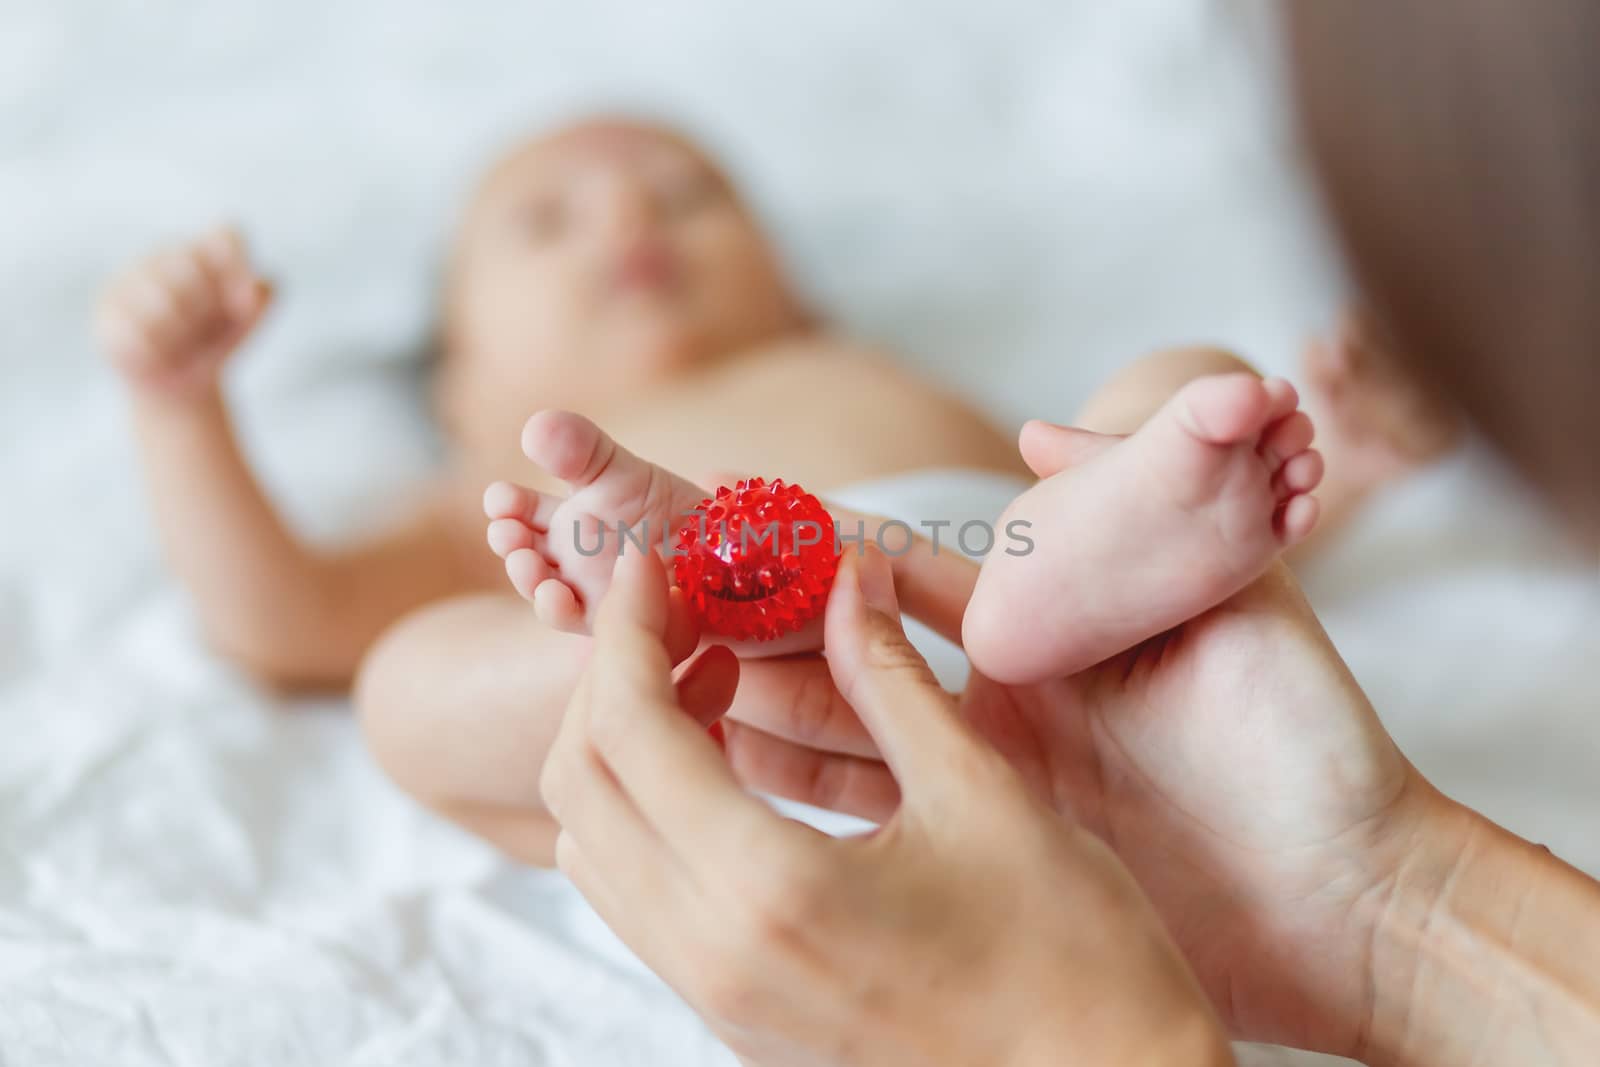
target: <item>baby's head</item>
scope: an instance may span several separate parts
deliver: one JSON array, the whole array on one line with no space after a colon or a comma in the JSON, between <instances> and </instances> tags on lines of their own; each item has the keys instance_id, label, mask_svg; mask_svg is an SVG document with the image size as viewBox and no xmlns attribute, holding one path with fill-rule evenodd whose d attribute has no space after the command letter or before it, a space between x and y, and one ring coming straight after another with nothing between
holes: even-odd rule
<instances>
[{"instance_id":1,"label":"baby's head","mask_svg":"<svg viewBox=\"0 0 1600 1067\"><path fill-rule=\"evenodd\" d=\"M441 401L451 422L500 423L512 414L551 404L582 406L590 399L725 357L793 330L805 321L799 301L790 292L773 249L723 174L696 146L669 130L628 119L585 120L519 146L491 168L470 204L454 241L444 296Z\"/></svg>"}]
</instances>

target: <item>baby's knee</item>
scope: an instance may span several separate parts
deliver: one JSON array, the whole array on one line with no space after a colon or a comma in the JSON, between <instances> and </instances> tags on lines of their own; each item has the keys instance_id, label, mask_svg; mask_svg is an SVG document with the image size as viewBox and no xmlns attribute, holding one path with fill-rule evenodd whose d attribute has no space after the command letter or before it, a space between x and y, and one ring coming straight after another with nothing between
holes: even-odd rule
<instances>
[{"instance_id":1,"label":"baby's knee","mask_svg":"<svg viewBox=\"0 0 1600 1067\"><path fill-rule=\"evenodd\" d=\"M367 746L380 766L388 770L396 706L394 699L398 686L394 673L399 660L385 649L390 634L384 634L368 651L358 667L351 694L352 708Z\"/></svg>"},{"instance_id":2,"label":"baby's knee","mask_svg":"<svg viewBox=\"0 0 1600 1067\"><path fill-rule=\"evenodd\" d=\"M377 764L398 784L412 793L416 791L412 773L420 753L427 749L427 739L420 737L416 704L418 689L417 669L425 649L419 648L418 618L427 611L423 609L397 621L372 644L359 664L352 690L352 706L368 748Z\"/></svg>"},{"instance_id":3,"label":"baby's knee","mask_svg":"<svg viewBox=\"0 0 1600 1067\"><path fill-rule=\"evenodd\" d=\"M555 844L561 827L549 813L522 808L506 808L444 800L430 805L435 812L492 845L513 861L537 867L556 867Z\"/></svg>"}]
</instances>

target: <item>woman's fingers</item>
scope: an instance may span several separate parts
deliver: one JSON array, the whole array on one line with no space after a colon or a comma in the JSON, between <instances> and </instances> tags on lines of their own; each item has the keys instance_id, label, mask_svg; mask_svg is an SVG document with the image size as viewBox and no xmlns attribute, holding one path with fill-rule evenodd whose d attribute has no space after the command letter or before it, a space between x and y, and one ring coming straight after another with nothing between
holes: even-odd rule
<instances>
[{"instance_id":1,"label":"woman's fingers","mask_svg":"<svg viewBox=\"0 0 1600 1067\"><path fill-rule=\"evenodd\" d=\"M725 714L734 700L741 673L739 660L729 648L720 645L708 648L685 668L675 684L678 700L684 712L702 726L709 726Z\"/></svg>"},{"instance_id":2,"label":"woman's fingers","mask_svg":"<svg viewBox=\"0 0 1600 1067\"><path fill-rule=\"evenodd\" d=\"M899 807L900 792L892 774L881 760L839 754L802 745L746 724L725 720L726 754L736 776L750 789L879 822L887 821Z\"/></svg>"},{"instance_id":3,"label":"woman's fingers","mask_svg":"<svg viewBox=\"0 0 1600 1067\"><path fill-rule=\"evenodd\" d=\"M999 759L959 717L954 698L942 689L926 663L909 642L900 620L889 561L871 546L862 551L844 554L827 609L827 657L836 684L876 742L908 803L913 804L939 796L971 796L976 783L966 780L989 761Z\"/></svg>"},{"instance_id":4,"label":"woman's fingers","mask_svg":"<svg viewBox=\"0 0 1600 1067\"><path fill-rule=\"evenodd\" d=\"M736 818L761 816L782 833L783 821L739 788L700 723L716 719L731 701L738 676L738 662L726 648L711 647L684 668L675 683L667 641L676 621L662 566L655 553L636 553L619 558L611 590L598 611L589 657L540 778L541 795L563 829L556 843L557 863L611 928L675 988L703 962L699 949L716 935L715 891L734 880L712 858L693 869L673 843L687 836L721 841L721 830ZM752 850L722 843L722 866L748 864ZM710 774L723 782L713 800L691 788ZM685 792L699 804L661 803ZM675 642L693 649L693 634Z\"/></svg>"},{"instance_id":5,"label":"woman's fingers","mask_svg":"<svg viewBox=\"0 0 1600 1067\"><path fill-rule=\"evenodd\" d=\"M891 566L899 603L905 614L922 622L941 636L959 646L961 642L961 623L977 580L979 565L947 544L936 548L929 539L918 537L913 540L910 550L894 559Z\"/></svg>"},{"instance_id":6,"label":"woman's fingers","mask_svg":"<svg viewBox=\"0 0 1600 1067\"><path fill-rule=\"evenodd\" d=\"M690 887L687 873L588 742L589 718L595 705L615 698L612 675L588 671L580 680L540 776L540 792L552 816L562 825L564 835L580 842L601 879L614 880L617 872L629 871L629 888L670 905Z\"/></svg>"},{"instance_id":7,"label":"woman's fingers","mask_svg":"<svg viewBox=\"0 0 1600 1067\"><path fill-rule=\"evenodd\" d=\"M610 770L625 793L674 850L686 857L691 869L697 862L714 867L739 856L749 842L782 833L785 822L741 788L706 729L679 706L663 637L669 614L665 571L656 553L624 553L617 562L610 591L599 608L585 681L594 683L586 706L588 742ZM708 670L736 670L718 653Z\"/></svg>"},{"instance_id":8,"label":"woman's fingers","mask_svg":"<svg viewBox=\"0 0 1600 1067\"><path fill-rule=\"evenodd\" d=\"M877 760L878 748L854 711L835 685L828 664L820 655L812 653L793 657L743 661L739 688L728 716L775 737L809 748Z\"/></svg>"},{"instance_id":9,"label":"woman's fingers","mask_svg":"<svg viewBox=\"0 0 1600 1067\"><path fill-rule=\"evenodd\" d=\"M688 660L699 649L701 636L699 626L681 589L673 587L668 590L668 617L663 636L663 642L670 661L676 666Z\"/></svg>"},{"instance_id":10,"label":"woman's fingers","mask_svg":"<svg viewBox=\"0 0 1600 1067\"><path fill-rule=\"evenodd\" d=\"M705 938L701 925L700 894L696 889L675 898L650 898L650 880L659 864L641 858L620 864L594 857L576 835L563 830L555 844L555 863L611 930L657 975L684 996L683 971L698 965Z\"/></svg>"},{"instance_id":11,"label":"woman's fingers","mask_svg":"<svg viewBox=\"0 0 1600 1067\"><path fill-rule=\"evenodd\" d=\"M928 538L913 533L907 550L892 558L892 565L901 611L922 622L946 639L959 645L961 640L961 620L976 584L978 564L947 545L936 547ZM843 534L854 538L859 529L865 541L872 541L886 519L840 508L830 503L828 507Z\"/></svg>"},{"instance_id":12,"label":"woman's fingers","mask_svg":"<svg viewBox=\"0 0 1600 1067\"><path fill-rule=\"evenodd\" d=\"M607 767L590 752L580 738L560 739L547 760L540 781L541 796L566 833L578 840L602 872L627 872L631 890L640 897L669 903L692 889L688 875L653 827L624 792ZM582 724L577 723L574 732L582 733Z\"/></svg>"}]
</instances>

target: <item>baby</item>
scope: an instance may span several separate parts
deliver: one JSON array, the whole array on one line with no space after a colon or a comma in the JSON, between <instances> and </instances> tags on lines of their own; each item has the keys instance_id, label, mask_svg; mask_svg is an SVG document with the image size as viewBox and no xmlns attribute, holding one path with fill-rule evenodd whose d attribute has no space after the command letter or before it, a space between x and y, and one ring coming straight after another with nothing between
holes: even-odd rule
<instances>
[{"instance_id":1,"label":"baby","mask_svg":"<svg viewBox=\"0 0 1600 1067\"><path fill-rule=\"evenodd\" d=\"M968 406L857 343L824 331L787 284L775 254L724 174L682 136L645 123L589 120L518 147L484 178L453 241L444 291L436 408L452 447L450 465L390 527L340 550L320 550L294 536L268 502L237 445L218 375L273 299L236 233L222 228L144 261L108 289L97 322L104 348L130 385L136 431L164 546L212 645L264 680L286 686L356 687L356 700L374 753L393 777L422 800L525 860L548 862L554 829L537 800L538 765L552 738L586 644L583 629L609 578L610 559L584 555L566 532L578 525L670 525L729 469L780 476L819 491L920 468L968 468L1004 476L1024 474L1009 443ZM1083 424L1130 438L1030 423L1021 441L1028 467L1046 479L1016 501L1009 517L1031 520L1038 557L990 557L968 616L966 639L979 668L1006 680L1027 680L1089 664L1200 612L1248 582L1316 523L1317 507L1306 494L1323 474L1307 420L1287 382L1259 379L1231 355L1203 349L1162 354L1125 371L1102 392ZM1053 572L1082 575L1065 594L1031 580L1048 556ZM598 427L601 423L663 467L639 458ZM503 590L502 570L533 611ZM485 552L480 502L490 519Z\"/></svg>"},{"instance_id":2,"label":"baby","mask_svg":"<svg viewBox=\"0 0 1600 1067\"><path fill-rule=\"evenodd\" d=\"M920 467L966 467L1023 473L1009 443L966 404L911 376L876 352L822 331L785 281L775 253L725 177L692 145L665 130L631 122L593 120L519 147L492 169L468 206L451 250L444 292L435 406L452 448L451 466L390 529L336 552L321 552L292 535L263 495L236 443L218 380L222 366L262 317L273 297L236 233L223 228L143 261L108 289L97 320L102 344L131 387L135 429L167 556L192 596L208 640L261 677L284 686L347 686L377 635L413 608L465 592L499 587L501 569L483 546L480 501L486 483L507 477L552 490L557 484L517 452L517 434L530 411L547 406L579 410L606 423L642 451L695 474L725 468L774 471L816 490Z\"/></svg>"}]
</instances>

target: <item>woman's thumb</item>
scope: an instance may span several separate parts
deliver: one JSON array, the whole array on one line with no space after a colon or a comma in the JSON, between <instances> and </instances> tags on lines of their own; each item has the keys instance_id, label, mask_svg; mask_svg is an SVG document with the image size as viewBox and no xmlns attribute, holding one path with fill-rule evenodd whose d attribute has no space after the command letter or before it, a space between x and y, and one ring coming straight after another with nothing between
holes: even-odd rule
<instances>
[{"instance_id":1,"label":"woman's thumb","mask_svg":"<svg viewBox=\"0 0 1600 1067\"><path fill-rule=\"evenodd\" d=\"M909 802L951 783L951 771L970 764L969 753L982 743L959 717L954 697L941 687L926 662L908 640L901 621L889 560L874 546L843 554L826 611L825 650L834 682L868 730Z\"/></svg>"}]
</instances>

